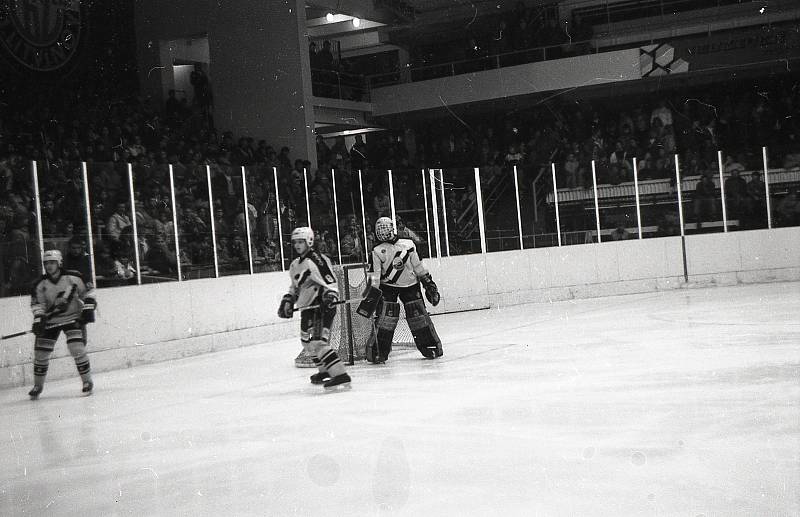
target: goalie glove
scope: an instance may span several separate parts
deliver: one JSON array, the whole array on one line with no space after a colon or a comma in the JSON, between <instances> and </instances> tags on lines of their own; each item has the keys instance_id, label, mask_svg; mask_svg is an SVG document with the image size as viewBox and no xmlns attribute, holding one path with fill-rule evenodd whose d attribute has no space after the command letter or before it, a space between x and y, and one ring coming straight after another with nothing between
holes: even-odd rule
<instances>
[{"instance_id":1,"label":"goalie glove","mask_svg":"<svg viewBox=\"0 0 800 517\"><path fill-rule=\"evenodd\" d=\"M322 309L327 312L333 310L335 305L338 300L338 295L335 291L329 290L322 295L321 304Z\"/></svg>"},{"instance_id":2,"label":"goalie glove","mask_svg":"<svg viewBox=\"0 0 800 517\"><path fill-rule=\"evenodd\" d=\"M433 306L437 306L440 301L440 296L437 285L435 283L432 279L429 273L420 278L420 280L425 290L425 295L427 299Z\"/></svg>"},{"instance_id":3,"label":"goalie glove","mask_svg":"<svg viewBox=\"0 0 800 517\"><path fill-rule=\"evenodd\" d=\"M278 311L278 315L280 318L289 319L293 317L295 299L292 295L287 293L283 297L280 303Z\"/></svg>"},{"instance_id":4,"label":"goalie glove","mask_svg":"<svg viewBox=\"0 0 800 517\"><path fill-rule=\"evenodd\" d=\"M95 310L97 306L96 301L92 298L85 298L84 303L80 319L82 323L95 323Z\"/></svg>"}]
</instances>

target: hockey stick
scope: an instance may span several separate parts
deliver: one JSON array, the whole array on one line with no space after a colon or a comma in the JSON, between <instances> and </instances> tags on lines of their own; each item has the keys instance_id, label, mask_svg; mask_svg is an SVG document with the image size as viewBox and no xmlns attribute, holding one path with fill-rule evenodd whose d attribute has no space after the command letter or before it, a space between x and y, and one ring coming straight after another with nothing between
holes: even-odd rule
<instances>
[{"instance_id":1,"label":"hockey stick","mask_svg":"<svg viewBox=\"0 0 800 517\"><path fill-rule=\"evenodd\" d=\"M0 336L0 340L4 340L29 334L34 332L32 329L28 330ZM69 304L74 296L76 288L77 287L73 284L68 295L66 297L65 307ZM64 309L57 309L55 308L42 315L46 319L56 314L63 312ZM55 327L74 323L78 319L70 321L58 323L58 324L45 325L45 329L55 328Z\"/></svg>"},{"instance_id":2,"label":"hockey stick","mask_svg":"<svg viewBox=\"0 0 800 517\"><path fill-rule=\"evenodd\" d=\"M355 303L359 303L365 299L363 298L355 298L347 300L340 300L332 303L329 305L334 306L343 305ZM300 312L308 310L317 309L323 306L320 304L311 305L307 306L293 308L293 312Z\"/></svg>"},{"instance_id":3,"label":"hockey stick","mask_svg":"<svg viewBox=\"0 0 800 517\"><path fill-rule=\"evenodd\" d=\"M359 303L365 299L364 296L360 298L355 298L347 300L340 300L332 303L331 306L343 305L355 303ZM320 304L306 306L293 308L293 312L300 312L308 310L317 309L323 306ZM369 276L367 276L366 283L367 284L363 293L361 294L366 294L370 289L372 285L372 278Z\"/></svg>"}]
</instances>

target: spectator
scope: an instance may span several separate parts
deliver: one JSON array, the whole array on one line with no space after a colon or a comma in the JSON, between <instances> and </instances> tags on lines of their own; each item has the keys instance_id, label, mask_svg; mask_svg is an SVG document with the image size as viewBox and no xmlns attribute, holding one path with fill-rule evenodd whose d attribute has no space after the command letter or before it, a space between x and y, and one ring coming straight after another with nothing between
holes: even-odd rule
<instances>
[{"instance_id":1,"label":"spectator","mask_svg":"<svg viewBox=\"0 0 800 517\"><path fill-rule=\"evenodd\" d=\"M800 200L798 194L798 189L795 188L790 190L788 194L782 198L775 208L776 215L776 226L793 226L800 225Z\"/></svg>"},{"instance_id":2,"label":"spectator","mask_svg":"<svg viewBox=\"0 0 800 517\"><path fill-rule=\"evenodd\" d=\"M92 283L92 277L90 257L86 251L86 238L76 235L70 238L68 245L68 251L63 260L63 267L67 270L72 270L80 272L84 279L84 283Z\"/></svg>"},{"instance_id":3,"label":"spectator","mask_svg":"<svg viewBox=\"0 0 800 517\"><path fill-rule=\"evenodd\" d=\"M145 262L154 274L168 275L177 272L176 265L177 263L175 253L168 248L166 241L163 235L157 234L151 238L150 248L145 255Z\"/></svg>"},{"instance_id":4,"label":"spectator","mask_svg":"<svg viewBox=\"0 0 800 517\"><path fill-rule=\"evenodd\" d=\"M631 239L631 234L628 232L623 223L619 223L611 234L611 240L615 241L626 240Z\"/></svg>"},{"instance_id":5,"label":"spectator","mask_svg":"<svg viewBox=\"0 0 800 517\"><path fill-rule=\"evenodd\" d=\"M115 211L110 217L106 226L106 232L113 241L119 240L121 232L127 227L131 226L131 222L130 218L127 214L127 205L123 202L117 202Z\"/></svg>"},{"instance_id":6,"label":"spectator","mask_svg":"<svg viewBox=\"0 0 800 517\"><path fill-rule=\"evenodd\" d=\"M766 188L758 171L754 171L751 175L750 181L747 185L747 197L746 199L748 227L753 228L757 228L766 226L765 222L766 218L765 199L766 201Z\"/></svg>"},{"instance_id":7,"label":"spectator","mask_svg":"<svg viewBox=\"0 0 800 517\"><path fill-rule=\"evenodd\" d=\"M376 191L373 201L373 206L376 215L376 219L379 217L391 217L391 201L389 195L385 193L384 188L379 187Z\"/></svg>"},{"instance_id":8,"label":"spectator","mask_svg":"<svg viewBox=\"0 0 800 517\"><path fill-rule=\"evenodd\" d=\"M728 219L739 219L743 217L746 204L747 192L747 185L744 179L739 176L740 168L733 168L730 173L730 177L725 180L725 197Z\"/></svg>"},{"instance_id":9,"label":"spectator","mask_svg":"<svg viewBox=\"0 0 800 517\"><path fill-rule=\"evenodd\" d=\"M715 216L716 210L716 186L713 180L710 172L705 172L695 187L694 206L694 213L697 224L697 230L701 228L703 222Z\"/></svg>"}]
</instances>

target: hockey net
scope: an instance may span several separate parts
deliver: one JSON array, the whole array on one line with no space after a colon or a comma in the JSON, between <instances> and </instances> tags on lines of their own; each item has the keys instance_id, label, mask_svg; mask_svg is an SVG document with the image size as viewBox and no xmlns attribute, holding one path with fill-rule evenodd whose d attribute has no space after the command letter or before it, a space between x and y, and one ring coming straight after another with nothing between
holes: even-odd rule
<instances>
[{"instance_id":1,"label":"hockey net","mask_svg":"<svg viewBox=\"0 0 800 517\"><path fill-rule=\"evenodd\" d=\"M373 320L362 317L356 311L358 302L340 305L331 329L330 342L331 347L336 349L341 358L346 358L349 364L366 358L366 345L374 325ZM366 264L353 264L333 267L337 278L341 300L352 300L361 298L367 284L368 269ZM414 347L413 337L406 321L404 308L401 303L400 312L400 318L393 339L393 347Z\"/></svg>"}]
</instances>

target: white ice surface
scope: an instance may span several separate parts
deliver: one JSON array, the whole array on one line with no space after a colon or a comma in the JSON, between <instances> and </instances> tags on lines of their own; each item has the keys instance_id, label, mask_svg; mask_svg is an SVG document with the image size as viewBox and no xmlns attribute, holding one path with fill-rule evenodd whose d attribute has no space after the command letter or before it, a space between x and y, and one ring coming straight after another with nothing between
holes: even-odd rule
<instances>
[{"instance_id":1,"label":"white ice surface","mask_svg":"<svg viewBox=\"0 0 800 517\"><path fill-rule=\"evenodd\" d=\"M469 515L486 516L577 515L786 516L800 513L800 284L791 283L656 293L518 307L435 317L446 351L441 361L424 361L415 350L398 351L384 368L360 364L352 368L353 390L329 395L306 381L311 371L292 366L300 344L292 340L96 375L94 396L80 398L78 378L48 383L40 401L27 401L27 387L0 392L0 515L276 515L352 516L371 515Z\"/></svg>"}]
</instances>

